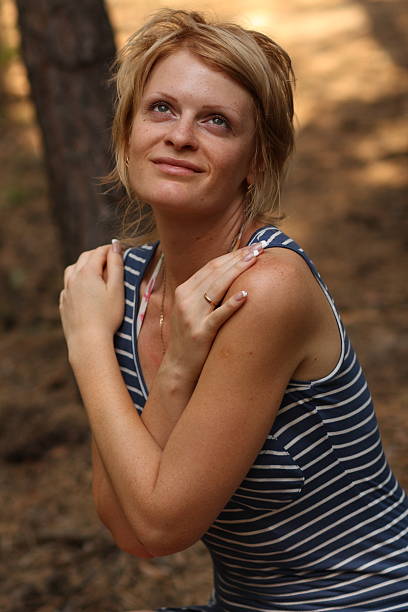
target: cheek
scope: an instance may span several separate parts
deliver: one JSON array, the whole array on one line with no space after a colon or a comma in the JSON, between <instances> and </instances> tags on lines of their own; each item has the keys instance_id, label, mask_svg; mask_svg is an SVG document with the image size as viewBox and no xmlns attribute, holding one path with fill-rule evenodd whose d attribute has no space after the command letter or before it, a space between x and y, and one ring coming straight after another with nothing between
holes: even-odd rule
<instances>
[{"instance_id":1,"label":"cheek","mask_svg":"<svg viewBox=\"0 0 408 612\"><path fill-rule=\"evenodd\" d=\"M129 146L130 150L138 151L144 148L151 139L151 134L152 130L145 122L140 119L134 121L129 140Z\"/></svg>"},{"instance_id":2,"label":"cheek","mask_svg":"<svg viewBox=\"0 0 408 612\"><path fill-rule=\"evenodd\" d=\"M234 150L225 152L223 156L221 157L218 165L221 174L230 178L231 176L239 182L240 182L248 175L251 157L248 152L253 149L249 146Z\"/></svg>"}]
</instances>

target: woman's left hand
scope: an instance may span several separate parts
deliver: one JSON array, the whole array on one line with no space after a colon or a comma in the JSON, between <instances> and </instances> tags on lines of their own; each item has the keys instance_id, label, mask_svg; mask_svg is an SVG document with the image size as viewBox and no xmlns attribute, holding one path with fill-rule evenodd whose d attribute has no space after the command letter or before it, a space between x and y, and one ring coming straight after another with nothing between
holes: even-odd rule
<instances>
[{"instance_id":1,"label":"woman's left hand","mask_svg":"<svg viewBox=\"0 0 408 612\"><path fill-rule=\"evenodd\" d=\"M75 264L67 267L64 274L64 287L60 295L60 313L64 332L68 347L69 353L86 339L98 337L111 340L122 320L124 311L123 262L121 252L115 252L112 245L104 245L93 250L82 253Z\"/></svg>"}]
</instances>

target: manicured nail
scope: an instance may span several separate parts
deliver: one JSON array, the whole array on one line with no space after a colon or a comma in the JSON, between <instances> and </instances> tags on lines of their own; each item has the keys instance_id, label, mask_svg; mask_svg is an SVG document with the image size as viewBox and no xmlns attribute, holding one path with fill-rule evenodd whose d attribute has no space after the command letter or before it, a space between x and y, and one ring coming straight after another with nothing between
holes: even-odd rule
<instances>
[{"instance_id":1,"label":"manicured nail","mask_svg":"<svg viewBox=\"0 0 408 612\"><path fill-rule=\"evenodd\" d=\"M247 291L243 290L242 290L234 296L234 299L238 302L242 301L243 300L247 297L248 293Z\"/></svg>"},{"instance_id":2,"label":"manicured nail","mask_svg":"<svg viewBox=\"0 0 408 612\"><path fill-rule=\"evenodd\" d=\"M122 252L121 251L121 247L120 242L118 239L114 238L113 240L112 238L112 248L113 252L118 253Z\"/></svg>"},{"instance_id":3,"label":"manicured nail","mask_svg":"<svg viewBox=\"0 0 408 612\"><path fill-rule=\"evenodd\" d=\"M253 248L264 249L267 245L267 241L265 240L263 240L258 243L251 245Z\"/></svg>"},{"instance_id":4,"label":"manicured nail","mask_svg":"<svg viewBox=\"0 0 408 612\"><path fill-rule=\"evenodd\" d=\"M255 257L259 256L259 255L261 252L261 250L254 248L253 250L248 253L247 254L244 258L244 261L249 261Z\"/></svg>"}]
</instances>

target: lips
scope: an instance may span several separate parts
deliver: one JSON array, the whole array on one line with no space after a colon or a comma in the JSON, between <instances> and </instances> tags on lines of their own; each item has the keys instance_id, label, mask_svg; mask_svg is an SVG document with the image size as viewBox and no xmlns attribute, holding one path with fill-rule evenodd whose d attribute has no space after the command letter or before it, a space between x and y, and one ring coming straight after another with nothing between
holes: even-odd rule
<instances>
[{"instance_id":1,"label":"lips","mask_svg":"<svg viewBox=\"0 0 408 612\"><path fill-rule=\"evenodd\" d=\"M200 167L186 160L182 160L174 158L166 157L162 157L158 158L154 158L152 161L157 165L165 169L171 170L171 168L177 168L184 169L191 172L195 172L199 173L204 171Z\"/></svg>"}]
</instances>

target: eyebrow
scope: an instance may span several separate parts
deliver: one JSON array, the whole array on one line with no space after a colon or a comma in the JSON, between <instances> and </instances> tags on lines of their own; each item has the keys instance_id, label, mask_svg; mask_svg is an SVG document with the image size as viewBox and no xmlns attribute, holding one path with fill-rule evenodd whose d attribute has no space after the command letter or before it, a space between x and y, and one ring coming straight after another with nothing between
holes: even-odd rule
<instances>
[{"instance_id":1,"label":"eyebrow","mask_svg":"<svg viewBox=\"0 0 408 612\"><path fill-rule=\"evenodd\" d=\"M201 109L206 111L223 112L231 112L239 118L239 112L234 107L228 106L222 104L214 103L212 104L207 104L201 107ZM176 103L178 102L177 98L176 98L170 94L160 91L150 93L148 96L149 98L154 97L161 97L167 99Z\"/></svg>"}]
</instances>

